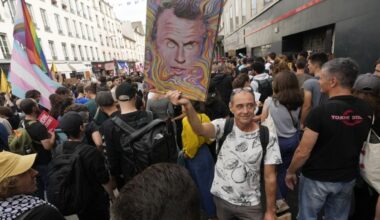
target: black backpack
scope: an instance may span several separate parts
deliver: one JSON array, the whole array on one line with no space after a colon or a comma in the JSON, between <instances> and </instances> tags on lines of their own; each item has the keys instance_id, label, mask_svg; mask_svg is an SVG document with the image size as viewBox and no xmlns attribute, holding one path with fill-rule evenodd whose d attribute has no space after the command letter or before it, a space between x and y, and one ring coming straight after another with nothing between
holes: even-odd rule
<instances>
[{"instance_id":1,"label":"black backpack","mask_svg":"<svg viewBox=\"0 0 380 220\"><path fill-rule=\"evenodd\" d=\"M264 179L264 161L266 154L267 151L267 147L269 143L269 131L268 127L260 125L259 130L259 136L262 147L262 159L260 165L260 173L261 177L260 180L260 187L261 197L260 199L263 210L265 210L266 206L265 184ZM217 154L219 154L221 148L228 134L231 133L233 126L234 122L234 118L227 118L225 124L224 128L224 132L222 136L218 142L218 145Z\"/></svg>"},{"instance_id":2,"label":"black backpack","mask_svg":"<svg viewBox=\"0 0 380 220\"><path fill-rule=\"evenodd\" d=\"M263 103L264 103L265 99L268 97L272 96L273 92L272 87L272 83L273 79L271 77L266 79L260 80L252 79L258 83L258 91L261 95L259 101Z\"/></svg>"},{"instance_id":3,"label":"black backpack","mask_svg":"<svg viewBox=\"0 0 380 220\"><path fill-rule=\"evenodd\" d=\"M54 157L49 165L48 172L48 176L47 197L49 202L56 206L63 215L70 215L78 213L82 210L87 207L91 193L89 190L89 183L85 173L82 159L80 153L93 147L83 144L79 144L73 153L68 153L64 152L62 144L56 147L56 156Z\"/></svg>"},{"instance_id":4,"label":"black backpack","mask_svg":"<svg viewBox=\"0 0 380 220\"><path fill-rule=\"evenodd\" d=\"M158 119L152 120L151 112L148 111L149 123L140 129L136 130L130 126L120 118L116 116L111 119L122 131L120 141L123 152L122 154L123 166L128 169L128 174L125 178L129 179L136 175L152 164L163 162L176 163L178 156L178 152L175 137L175 133L173 125L170 119L166 120Z\"/></svg>"}]
</instances>

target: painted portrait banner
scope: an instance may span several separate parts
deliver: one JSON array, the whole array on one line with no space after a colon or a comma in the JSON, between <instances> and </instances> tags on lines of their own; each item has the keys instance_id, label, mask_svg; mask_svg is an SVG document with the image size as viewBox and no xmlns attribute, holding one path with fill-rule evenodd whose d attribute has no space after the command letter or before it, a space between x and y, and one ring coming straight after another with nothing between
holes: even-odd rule
<instances>
[{"instance_id":1,"label":"painted portrait banner","mask_svg":"<svg viewBox=\"0 0 380 220\"><path fill-rule=\"evenodd\" d=\"M223 0L148 0L147 7L146 41L145 56L145 66L144 71L146 84L150 90L154 89L160 92L165 92L171 90L177 90L181 91L184 97L195 100L205 101L206 99L214 50L214 46L218 32L218 28L223 4Z\"/></svg>"}]
</instances>

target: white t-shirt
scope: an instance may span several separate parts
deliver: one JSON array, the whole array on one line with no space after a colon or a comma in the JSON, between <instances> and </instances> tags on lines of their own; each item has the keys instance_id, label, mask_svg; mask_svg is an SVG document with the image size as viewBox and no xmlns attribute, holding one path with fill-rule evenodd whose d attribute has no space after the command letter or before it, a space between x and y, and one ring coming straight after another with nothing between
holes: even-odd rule
<instances>
[{"instance_id":1,"label":"white t-shirt","mask_svg":"<svg viewBox=\"0 0 380 220\"><path fill-rule=\"evenodd\" d=\"M260 204L260 169L262 154L262 148L258 129L252 132L244 132L234 125L230 134L228 134L220 150L215 168L214 178L211 190L212 194L232 204L240 206L254 206ZM282 161L278 143L274 135L270 133L264 164L280 164ZM226 119L217 119L211 122L215 126L216 134L216 138L219 139L223 136L224 128Z\"/></svg>"}]
</instances>

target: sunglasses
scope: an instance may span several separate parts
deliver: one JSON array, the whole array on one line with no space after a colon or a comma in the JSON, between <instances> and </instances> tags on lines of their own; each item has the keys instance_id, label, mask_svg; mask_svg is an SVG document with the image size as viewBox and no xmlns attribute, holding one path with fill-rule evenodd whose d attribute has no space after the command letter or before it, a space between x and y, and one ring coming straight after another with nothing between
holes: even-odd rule
<instances>
[{"instance_id":1,"label":"sunglasses","mask_svg":"<svg viewBox=\"0 0 380 220\"><path fill-rule=\"evenodd\" d=\"M232 90L232 95L234 95L241 92L248 92L253 93L253 91L251 87L246 87L242 88L236 88Z\"/></svg>"}]
</instances>

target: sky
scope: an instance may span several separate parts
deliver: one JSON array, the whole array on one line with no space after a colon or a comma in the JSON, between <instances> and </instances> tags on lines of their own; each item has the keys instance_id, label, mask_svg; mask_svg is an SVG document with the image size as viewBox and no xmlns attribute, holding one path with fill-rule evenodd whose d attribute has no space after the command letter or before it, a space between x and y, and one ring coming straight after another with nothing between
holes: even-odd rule
<instances>
[{"instance_id":1,"label":"sky","mask_svg":"<svg viewBox=\"0 0 380 220\"><path fill-rule=\"evenodd\" d=\"M145 24L146 16L146 8L147 0L112 0L109 2L113 5L116 16L116 17L122 21L126 20L131 21L142 21L144 25Z\"/></svg>"}]
</instances>

